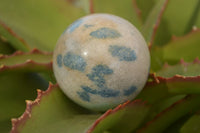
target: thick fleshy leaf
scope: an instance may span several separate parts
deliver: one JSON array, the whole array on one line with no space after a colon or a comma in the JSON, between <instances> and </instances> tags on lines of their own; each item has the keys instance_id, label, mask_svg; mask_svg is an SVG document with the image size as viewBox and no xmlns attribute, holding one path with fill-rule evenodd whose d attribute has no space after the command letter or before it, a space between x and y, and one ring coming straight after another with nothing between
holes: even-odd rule
<instances>
[{"instance_id":1,"label":"thick fleshy leaf","mask_svg":"<svg viewBox=\"0 0 200 133\"><path fill-rule=\"evenodd\" d=\"M149 81L146 85L145 87L136 99L142 99L146 101L149 103L155 105L150 109L152 113L147 114L141 111L137 111L134 107L134 110L136 110L136 112L140 112L147 115L145 118L145 121L147 116L150 118L156 114L153 113L159 112L168 107L176 101L184 97L185 94L200 94L200 77L189 77L175 76L171 78L167 78L157 77L156 78L154 74L154 78L153 81ZM115 117L115 114L112 115L111 110L108 110L102 117L98 119L94 125L89 131L100 132L106 131L111 132L128 132L132 131L139 126L144 118L141 118L138 114L136 118L134 114L130 114L132 116L122 115L123 117L122 118L119 114L119 118ZM130 118L130 119L134 120L140 119L140 121L138 120L139 123L137 123L133 124L135 121L133 122L124 122L124 120L128 121L126 117ZM131 126L133 128L128 128L129 124L130 123L132 123ZM161 100L163 105L159 105L162 103L159 103ZM116 112L116 116L118 113L120 114L120 110L119 112ZM119 125L123 125L123 122L126 126L121 126ZM193 88L189 88L192 86L193 84ZM132 113L135 113L133 110ZM170 98L171 96L171 99L167 99ZM130 117L133 116L134 118ZM149 112L149 107L148 110ZM117 122L120 121L122 122Z\"/></svg>"},{"instance_id":2,"label":"thick fleshy leaf","mask_svg":"<svg viewBox=\"0 0 200 133\"><path fill-rule=\"evenodd\" d=\"M157 30L160 24L161 18L162 20L162 16L164 12L164 11L166 8L169 0L161 0L159 1L158 1L149 15L142 28L142 32L144 36L144 37L146 40L148 44L149 42L150 48L153 43Z\"/></svg>"},{"instance_id":3,"label":"thick fleshy leaf","mask_svg":"<svg viewBox=\"0 0 200 133\"><path fill-rule=\"evenodd\" d=\"M181 100L175 103L171 106L163 111L164 112L159 113L155 118L146 124L143 128L138 130L139 133L159 133L164 132L164 130L180 118L184 116L191 111L192 111L196 110L200 108L200 96L198 95L190 95L192 96L188 96Z\"/></svg>"},{"instance_id":4,"label":"thick fleshy leaf","mask_svg":"<svg viewBox=\"0 0 200 133\"><path fill-rule=\"evenodd\" d=\"M196 30L183 37L178 38L174 38L172 41L162 48L163 50L163 60L171 62L176 62L182 58L186 61L191 61L197 57L200 57L200 55L199 50L198 50L200 46L199 47L200 37L200 30Z\"/></svg>"},{"instance_id":5,"label":"thick fleshy leaf","mask_svg":"<svg viewBox=\"0 0 200 133\"><path fill-rule=\"evenodd\" d=\"M21 133L29 131L30 133L35 132L60 132L81 133L86 130L90 127L90 129L86 132L97 132L97 133L109 130L113 131L124 132L129 132L137 128L137 127L143 120L147 114L149 110L149 106L145 103L139 100L131 102L128 102L115 108L115 109L107 111L105 114L99 117L100 114L94 114L86 110L75 104L64 95L60 90L57 85L51 85L51 83L47 91L42 91L38 90L38 96L35 101L31 102L32 101L26 101L27 105L26 110L20 118L12 120L13 125L11 133L15 133L19 132ZM94 122L94 123L91 127L89 126ZM128 120L129 124L126 124Z\"/></svg>"},{"instance_id":6,"label":"thick fleshy leaf","mask_svg":"<svg viewBox=\"0 0 200 133\"><path fill-rule=\"evenodd\" d=\"M102 131L115 132L129 132L134 130L141 124L148 114L149 108L145 103L141 104L141 101L135 101L118 106L116 109L107 111L105 114L98 119L99 115L88 113L83 112L77 108L81 108L75 104L68 99L64 95L59 89L55 86L50 85L49 89L44 92L38 91L38 98L33 102L27 102L27 111L25 111L24 115L15 122L17 120L13 120L14 124L15 123L22 123L16 126L15 124L12 126L18 128L13 128L13 132L17 130L21 132L30 130L34 132L33 128L41 132L45 131L52 132L58 131L62 132L65 131L72 132L86 131L93 122L97 119L97 120L93 125L87 132L104 132ZM200 84L200 77L187 77L175 76L171 78L167 78L157 77L154 77L153 81L149 81L143 91L139 94L138 98L145 100L152 104L159 101L171 96L179 94L200 94ZM73 121L73 127L71 127L71 121ZM70 106L72 103L75 107ZM192 84L194 88L190 88ZM53 110L47 112L46 110ZM55 112L62 112L58 114ZM82 112L82 115L78 114ZM56 118L56 123L54 122ZM65 111L69 111L68 113ZM87 122L83 121L86 120ZM137 121L134 120L137 119Z\"/></svg>"},{"instance_id":7,"label":"thick fleshy leaf","mask_svg":"<svg viewBox=\"0 0 200 133\"><path fill-rule=\"evenodd\" d=\"M52 69L52 53L43 52L36 49L34 49L30 52L26 53L19 51L18 51L11 55L1 55L0 58L0 73L1 75L5 75L9 73L13 73L28 72L36 72L38 73L44 78L48 81L55 83L55 80Z\"/></svg>"},{"instance_id":8,"label":"thick fleshy leaf","mask_svg":"<svg viewBox=\"0 0 200 133\"><path fill-rule=\"evenodd\" d=\"M143 102L140 100L136 100L134 101L125 103L122 105L120 105L113 110L109 110L105 113L98 119L95 122L92 126L87 132L88 133L102 133L106 131L109 132L116 133L129 133L135 131L136 128L143 122L149 111L150 107L147 103Z\"/></svg>"},{"instance_id":9,"label":"thick fleshy leaf","mask_svg":"<svg viewBox=\"0 0 200 133\"><path fill-rule=\"evenodd\" d=\"M181 128L184 124L191 116L191 114L190 113L186 114L186 115L182 117L178 120L172 124L166 129L164 133L179 133Z\"/></svg>"},{"instance_id":10,"label":"thick fleshy leaf","mask_svg":"<svg viewBox=\"0 0 200 133\"><path fill-rule=\"evenodd\" d=\"M174 76L169 78L157 77L154 75L153 74L154 78L153 81L148 82L141 93L137 96L138 99L142 99L146 101L148 101L148 103L153 103L158 102L166 98L168 98L175 95L186 94L200 94L200 76L192 77L188 77L177 75Z\"/></svg>"},{"instance_id":11,"label":"thick fleshy leaf","mask_svg":"<svg viewBox=\"0 0 200 133\"><path fill-rule=\"evenodd\" d=\"M172 35L181 36L186 34L187 33L192 30L193 26L195 26L195 23L198 18L199 20L200 14L198 13L200 9L200 1L198 0L189 0L191 1L185 0L170 0L164 13L161 20L160 25L158 28L157 32L156 32L154 44L158 45L162 45L165 44L170 41ZM176 5L180 5L181 3L181 7Z\"/></svg>"},{"instance_id":12,"label":"thick fleshy leaf","mask_svg":"<svg viewBox=\"0 0 200 133\"><path fill-rule=\"evenodd\" d=\"M12 44L14 48L24 51L26 51L30 50L30 46L23 40L25 39L23 39L13 31L13 30L0 20L0 35L6 37L7 40Z\"/></svg>"},{"instance_id":13,"label":"thick fleshy leaf","mask_svg":"<svg viewBox=\"0 0 200 133\"><path fill-rule=\"evenodd\" d=\"M136 2L138 6L141 10L142 18L145 19L144 25L142 29L143 34L145 37L148 43L150 42L150 46L152 44L161 45L165 44L170 41L170 40L173 35L180 36L185 34L192 30L193 26L199 27L200 25L200 21L199 23L200 17L200 13L199 15L200 9L200 1L198 0L193 0L189 1L185 0L175 0L171 1L165 0L151 0L147 2L148 1L141 0L136 1ZM181 6L176 6L180 4L181 2Z\"/></svg>"},{"instance_id":14,"label":"thick fleshy leaf","mask_svg":"<svg viewBox=\"0 0 200 133\"><path fill-rule=\"evenodd\" d=\"M1 14L0 16L0 20L9 27L14 32L28 43L31 48L39 48L37 49L52 51L56 43L56 42L60 35L70 23L77 19L85 14L83 10L74 6L67 1L65 0L36 0L32 1L22 0L15 1L9 0L1 0L0 9ZM4 35L5 38L9 39L9 41L12 41L12 45L18 46L19 42L18 41L20 40L15 40L15 37L11 38L11 34L7 33L6 34L4 30L0 30L0 34ZM20 47L21 50L27 50L25 49ZM0 24L1 29L4 28Z\"/></svg>"},{"instance_id":15,"label":"thick fleshy leaf","mask_svg":"<svg viewBox=\"0 0 200 133\"><path fill-rule=\"evenodd\" d=\"M42 52L36 49L35 49L30 52L26 53L19 51L18 51L11 55L1 55L0 58L0 73L10 71L8 72L17 71L19 72L19 70L24 71L29 71L34 72L34 71L38 72L43 71L52 71L52 53Z\"/></svg>"},{"instance_id":16,"label":"thick fleshy leaf","mask_svg":"<svg viewBox=\"0 0 200 133\"><path fill-rule=\"evenodd\" d=\"M199 46L200 38L200 31L199 29L195 29L188 34L182 37L173 37L171 41L166 45L161 47L157 47L153 49L152 50L151 55L151 59L152 63L151 64L151 68L155 71L159 70L163 65L165 61L172 65L173 64L175 64L179 62L181 58L188 62L193 61L196 57L200 57L200 51L199 53L200 44Z\"/></svg>"},{"instance_id":17,"label":"thick fleshy leaf","mask_svg":"<svg viewBox=\"0 0 200 133\"><path fill-rule=\"evenodd\" d=\"M5 40L1 39L1 36L0 39L0 55L5 54L10 54L14 52L15 51L13 47L11 47L11 45L7 42Z\"/></svg>"},{"instance_id":18,"label":"thick fleshy leaf","mask_svg":"<svg viewBox=\"0 0 200 133\"><path fill-rule=\"evenodd\" d=\"M194 115L182 126L182 128L180 130L181 133L200 133L200 125L199 127L200 119L200 114L198 113Z\"/></svg>"},{"instance_id":19,"label":"thick fleshy leaf","mask_svg":"<svg viewBox=\"0 0 200 133\"><path fill-rule=\"evenodd\" d=\"M128 20L132 23L138 28L140 29L141 27L141 21L133 7L133 3L132 0L122 0L124 1L120 0L93 0L93 4L94 12L97 13L108 13L113 14L119 16Z\"/></svg>"},{"instance_id":20,"label":"thick fleshy leaf","mask_svg":"<svg viewBox=\"0 0 200 133\"><path fill-rule=\"evenodd\" d=\"M140 13L140 15L143 21L144 21L144 23L147 18L149 14L153 8L157 3L159 0L147 0L149 1L145 0L133 0L134 2L134 4L138 9Z\"/></svg>"},{"instance_id":21,"label":"thick fleshy leaf","mask_svg":"<svg viewBox=\"0 0 200 133\"><path fill-rule=\"evenodd\" d=\"M45 91L37 90L38 94L37 98L33 101L26 101L26 109L22 116L17 119L12 119L12 125L13 125L11 133L28 133L26 132L33 133L44 132L53 133L58 132L81 133L87 130L87 128L91 125L93 121L99 117L99 114L95 114L81 107L74 103L65 96L61 91L57 85L54 85L50 84L48 89Z\"/></svg>"},{"instance_id":22,"label":"thick fleshy leaf","mask_svg":"<svg viewBox=\"0 0 200 133\"><path fill-rule=\"evenodd\" d=\"M164 77L167 77L168 78L173 76L177 74L179 75L186 76L199 76L200 74L200 61L198 58L196 59L191 63L188 63L183 60L181 60L179 64L171 66L172 65L165 64L165 65L161 70L157 72L157 75Z\"/></svg>"},{"instance_id":23,"label":"thick fleshy leaf","mask_svg":"<svg viewBox=\"0 0 200 133\"><path fill-rule=\"evenodd\" d=\"M32 73L31 74L25 73L8 73L4 75L0 74L0 132L3 133L7 133L9 132L11 128L11 124L10 120L11 118L19 116L24 110L25 108L25 102L24 104L25 99L34 99L36 95L35 90L35 89L40 88L44 88L44 89L48 87L48 83L37 75Z\"/></svg>"},{"instance_id":24,"label":"thick fleshy leaf","mask_svg":"<svg viewBox=\"0 0 200 133\"><path fill-rule=\"evenodd\" d=\"M196 20L194 20L195 22L194 26L200 27L200 17L196 18ZM198 10L198 16L200 14L200 10ZM200 5L200 4L199 3L199 5Z\"/></svg>"}]
</instances>

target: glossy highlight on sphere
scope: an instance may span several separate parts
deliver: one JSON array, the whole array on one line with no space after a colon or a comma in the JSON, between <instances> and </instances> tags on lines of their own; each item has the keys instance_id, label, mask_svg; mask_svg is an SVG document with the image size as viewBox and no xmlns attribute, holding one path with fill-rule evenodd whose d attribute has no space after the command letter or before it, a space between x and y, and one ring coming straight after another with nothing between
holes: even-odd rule
<instances>
[{"instance_id":1,"label":"glossy highlight on sphere","mask_svg":"<svg viewBox=\"0 0 200 133\"><path fill-rule=\"evenodd\" d=\"M71 99L78 104L86 108L97 111L104 111L128 100L131 100L137 96L144 86L148 77L150 62L150 57L148 48L146 43L139 31L130 23L122 18L108 14L92 14L79 19L70 25L64 32L59 39L55 48L53 58L53 68L56 79L63 92Z\"/></svg>"}]
</instances>

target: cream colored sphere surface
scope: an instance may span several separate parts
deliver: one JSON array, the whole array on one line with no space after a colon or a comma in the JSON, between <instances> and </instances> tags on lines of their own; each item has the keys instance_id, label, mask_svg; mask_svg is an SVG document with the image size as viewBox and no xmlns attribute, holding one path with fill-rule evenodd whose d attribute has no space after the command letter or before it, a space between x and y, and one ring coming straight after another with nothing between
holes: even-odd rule
<instances>
[{"instance_id":1,"label":"cream colored sphere surface","mask_svg":"<svg viewBox=\"0 0 200 133\"><path fill-rule=\"evenodd\" d=\"M56 79L63 92L71 99L78 104L91 110L102 111L112 108L128 100L132 100L142 89L147 81L150 65L150 57L147 45L140 32L130 23L124 19L110 14L93 14L81 18L76 21L67 28L61 36L57 43L53 57L53 68Z\"/></svg>"}]
</instances>

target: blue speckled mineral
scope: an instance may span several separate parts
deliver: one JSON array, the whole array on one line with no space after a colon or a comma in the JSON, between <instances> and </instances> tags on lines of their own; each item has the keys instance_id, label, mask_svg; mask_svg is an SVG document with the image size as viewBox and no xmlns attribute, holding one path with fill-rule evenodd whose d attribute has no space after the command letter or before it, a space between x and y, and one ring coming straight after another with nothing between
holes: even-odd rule
<instances>
[{"instance_id":1,"label":"blue speckled mineral","mask_svg":"<svg viewBox=\"0 0 200 133\"><path fill-rule=\"evenodd\" d=\"M91 14L93 15L86 16L79 19L70 25L63 33L58 41L54 51L53 60L53 68L56 79L60 87L67 96L78 104L86 108L97 111L104 111L128 100L132 100L141 91L145 84L148 76L150 64L150 57L148 48L146 43L139 31L129 22L119 17L108 14Z\"/></svg>"}]
</instances>

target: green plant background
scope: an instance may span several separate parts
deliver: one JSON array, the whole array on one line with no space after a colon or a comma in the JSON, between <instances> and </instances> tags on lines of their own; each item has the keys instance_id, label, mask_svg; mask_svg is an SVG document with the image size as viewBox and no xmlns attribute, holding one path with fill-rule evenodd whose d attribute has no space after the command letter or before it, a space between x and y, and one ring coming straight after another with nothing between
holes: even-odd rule
<instances>
[{"instance_id":1,"label":"green plant background","mask_svg":"<svg viewBox=\"0 0 200 133\"><path fill-rule=\"evenodd\" d=\"M0 132L25 133L53 133L57 132L78 133L86 132L99 133L127 133L131 132L166 133L196 133L200 132L200 94L200 62L199 58L200 52L200 0L96 0L4 0L0 0ZM72 22L81 17L92 13L109 13L117 15L128 20L140 30L149 46L151 54L151 72L148 82L142 91L135 100L125 103L112 110L106 112L98 113L92 112L77 105L65 96L59 88L56 84L52 70L52 53L57 40L61 34Z\"/></svg>"}]
</instances>

